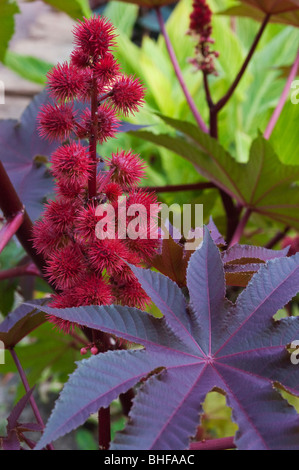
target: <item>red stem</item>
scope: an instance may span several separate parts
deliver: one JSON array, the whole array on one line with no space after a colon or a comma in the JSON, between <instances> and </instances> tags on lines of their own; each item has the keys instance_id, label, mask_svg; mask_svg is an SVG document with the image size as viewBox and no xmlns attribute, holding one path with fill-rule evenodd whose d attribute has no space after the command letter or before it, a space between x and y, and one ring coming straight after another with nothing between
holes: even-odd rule
<instances>
[{"instance_id":1,"label":"red stem","mask_svg":"<svg viewBox=\"0 0 299 470\"><path fill-rule=\"evenodd\" d=\"M239 242L243 234L244 230L252 212L252 210L250 209L246 209L246 211L244 215L240 221L233 236L229 245L229 248L233 246Z\"/></svg>"},{"instance_id":2,"label":"red stem","mask_svg":"<svg viewBox=\"0 0 299 470\"><path fill-rule=\"evenodd\" d=\"M189 449L192 450L221 450L232 449L236 448L236 446L234 442L234 437L225 437L227 438L214 439L198 442L191 443Z\"/></svg>"},{"instance_id":3,"label":"red stem","mask_svg":"<svg viewBox=\"0 0 299 470\"><path fill-rule=\"evenodd\" d=\"M14 349L10 349L10 352L12 357L14 361L21 379L27 394L30 390L30 387L24 370L23 369L19 359ZM45 427L41 416L33 395L31 395L30 398L30 403L34 414L38 423L43 428ZM53 444L49 444L47 447L48 450L54 450Z\"/></svg>"},{"instance_id":4,"label":"red stem","mask_svg":"<svg viewBox=\"0 0 299 470\"><path fill-rule=\"evenodd\" d=\"M210 189L219 189L213 184L215 183L205 182L201 182L197 183L193 183L189 184L162 186L150 187L142 187L142 189L148 192L151 191L158 193L172 192L185 191L192 191Z\"/></svg>"},{"instance_id":5,"label":"red stem","mask_svg":"<svg viewBox=\"0 0 299 470\"><path fill-rule=\"evenodd\" d=\"M90 157L93 161L94 167L92 174L89 179L88 183L89 197L91 199L95 198L97 194L97 146L98 124L98 106L97 85L96 78L94 75L93 80L93 88L91 100L91 133L89 147Z\"/></svg>"},{"instance_id":6,"label":"red stem","mask_svg":"<svg viewBox=\"0 0 299 470\"><path fill-rule=\"evenodd\" d=\"M265 139L269 139L276 124L280 116L284 106L288 97L289 92L291 88L291 85L297 74L297 73L299 66L299 49L298 52L290 73L285 86L277 107L274 112L270 120L266 130L264 134Z\"/></svg>"},{"instance_id":7,"label":"red stem","mask_svg":"<svg viewBox=\"0 0 299 470\"><path fill-rule=\"evenodd\" d=\"M22 224L24 220L24 210L15 215L11 220L8 220L1 230L0 233L0 254L4 248L16 233Z\"/></svg>"},{"instance_id":8,"label":"red stem","mask_svg":"<svg viewBox=\"0 0 299 470\"><path fill-rule=\"evenodd\" d=\"M265 246L265 248L270 249L272 249L278 243L283 239L290 229L290 227L288 226L281 232L280 230Z\"/></svg>"},{"instance_id":9,"label":"red stem","mask_svg":"<svg viewBox=\"0 0 299 470\"><path fill-rule=\"evenodd\" d=\"M215 110L218 112L224 107L231 97L236 89L242 78L252 58L261 38L266 27L270 19L271 14L267 14L264 19L264 20L248 54L236 78L231 86L228 91L223 98L218 101L214 106Z\"/></svg>"},{"instance_id":10,"label":"red stem","mask_svg":"<svg viewBox=\"0 0 299 470\"><path fill-rule=\"evenodd\" d=\"M172 45L166 30L163 18L161 11L159 7L157 7L156 10L157 17L161 32L162 32L170 59L172 63L174 70L186 99L194 117L199 127L203 132L208 133L208 128L202 118L186 85L177 59Z\"/></svg>"},{"instance_id":11,"label":"red stem","mask_svg":"<svg viewBox=\"0 0 299 470\"><path fill-rule=\"evenodd\" d=\"M102 408L98 411L99 433L99 449L102 450L108 450L109 448L110 443L111 439L111 432L110 407L106 408Z\"/></svg>"},{"instance_id":12,"label":"red stem","mask_svg":"<svg viewBox=\"0 0 299 470\"><path fill-rule=\"evenodd\" d=\"M23 266L20 266L16 267L6 270L0 271L0 281L12 278L14 278L22 276L41 276L41 274L33 263L30 263Z\"/></svg>"},{"instance_id":13,"label":"red stem","mask_svg":"<svg viewBox=\"0 0 299 470\"><path fill-rule=\"evenodd\" d=\"M23 221L16 233L18 239L24 249L41 272L42 274L45 266L45 261L42 255L37 253L33 246L32 239L32 235L33 225L26 211L24 211L24 207L11 182L1 161L0 162L0 207L6 219L9 220L15 217L19 213L23 213ZM49 281L47 281L50 285Z\"/></svg>"}]
</instances>

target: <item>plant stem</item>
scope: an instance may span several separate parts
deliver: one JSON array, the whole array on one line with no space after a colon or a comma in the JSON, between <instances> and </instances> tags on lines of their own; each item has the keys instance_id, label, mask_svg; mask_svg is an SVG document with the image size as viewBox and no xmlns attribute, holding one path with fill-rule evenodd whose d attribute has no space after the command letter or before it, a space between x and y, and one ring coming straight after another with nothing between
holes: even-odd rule
<instances>
[{"instance_id":1,"label":"plant stem","mask_svg":"<svg viewBox=\"0 0 299 470\"><path fill-rule=\"evenodd\" d=\"M244 215L240 221L237 227L229 245L229 249L230 248L239 242L243 234L244 230L252 212L252 210L248 208L247 208Z\"/></svg>"},{"instance_id":2,"label":"plant stem","mask_svg":"<svg viewBox=\"0 0 299 470\"><path fill-rule=\"evenodd\" d=\"M188 448L191 450L221 450L232 449L236 448L236 446L234 442L234 437L228 437L226 438L214 439L198 442L191 443L190 447Z\"/></svg>"},{"instance_id":3,"label":"plant stem","mask_svg":"<svg viewBox=\"0 0 299 470\"><path fill-rule=\"evenodd\" d=\"M111 437L110 411L110 407L106 408L102 408L98 411L99 433L99 449L102 450L108 450L110 445Z\"/></svg>"},{"instance_id":4,"label":"plant stem","mask_svg":"<svg viewBox=\"0 0 299 470\"><path fill-rule=\"evenodd\" d=\"M153 191L157 193L173 192L184 191L192 191L210 189L219 189L213 184L215 183L205 182L198 182L200 183L196 183L177 185L173 185L146 187L142 187L142 189L148 192Z\"/></svg>"},{"instance_id":5,"label":"plant stem","mask_svg":"<svg viewBox=\"0 0 299 470\"><path fill-rule=\"evenodd\" d=\"M22 211L17 213L12 219L7 221L3 227L0 232L0 254L4 248L16 233L22 224L24 220L24 210Z\"/></svg>"},{"instance_id":6,"label":"plant stem","mask_svg":"<svg viewBox=\"0 0 299 470\"><path fill-rule=\"evenodd\" d=\"M281 232L282 231L277 232L277 234L264 246L266 247L264 248L271 249L278 243L283 239L290 229L290 227L288 226Z\"/></svg>"},{"instance_id":7,"label":"plant stem","mask_svg":"<svg viewBox=\"0 0 299 470\"><path fill-rule=\"evenodd\" d=\"M265 139L269 139L278 120L280 116L287 99L291 86L291 85L297 74L297 73L299 66L299 49L294 63L292 67L288 78L282 94L277 107L276 108L270 120L266 130L264 134Z\"/></svg>"},{"instance_id":8,"label":"plant stem","mask_svg":"<svg viewBox=\"0 0 299 470\"><path fill-rule=\"evenodd\" d=\"M229 100L233 94L241 80L251 60L257 47L265 29L270 19L271 14L267 14L265 17L263 22L259 30L250 50L237 76L230 88L223 98L218 101L215 105L215 109L219 112L226 104Z\"/></svg>"},{"instance_id":9,"label":"plant stem","mask_svg":"<svg viewBox=\"0 0 299 470\"><path fill-rule=\"evenodd\" d=\"M129 389L128 391L124 393L119 395L120 403L121 403L123 412L125 416L128 416L132 406L134 397L135 397L135 394L133 389Z\"/></svg>"},{"instance_id":10,"label":"plant stem","mask_svg":"<svg viewBox=\"0 0 299 470\"><path fill-rule=\"evenodd\" d=\"M208 133L208 129L200 114L188 89L185 82L177 59L172 45L166 30L165 25L161 11L161 9L157 6L156 11L157 17L161 32L162 32L170 59L172 63L174 70L181 87L191 111L199 127L203 132Z\"/></svg>"},{"instance_id":11,"label":"plant stem","mask_svg":"<svg viewBox=\"0 0 299 470\"><path fill-rule=\"evenodd\" d=\"M41 276L41 274L33 263L30 263L23 266L20 266L16 267L6 270L0 271L0 281L4 280L18 277L23 276Z\"/></svg>"},{"instance_id":12,"label":"plant stem","mask_svg":"<svg viewBox=\"0 0 299 470\"><path fill-rule=\"evenodd\" d=\"M7 220L14 218L16 214L23 213L23 221L16 233L17 238L27 253L42 273L45 265L44 259L42 255L36 253L32 243L32 232L33 226L31 221L11 182L1 161L0 162L0 207L4 215Z\"/></svg>"},{"instance_id":13,"label":"plant stem","mask_svg":"<svg viewBox=\"0 0 299 470\"><path fill-rule=\"evenodd\" d=\"M18 371L26 392L27 394L30 390L30 387L24 370L16 353L14 349L10 349L10 352ZM45 427L41 416L33 395L31 395L30 398L30 403L34 414L38 423L43 428ZM47 447L48 450L54 450L53 444L49 444Z\"/></svg>"},{"instance_id":14,"label":"plant stem","mask_svg":"<svg viewBox=\"0 0 299 470\"><path fill-rule=\"evenodd\" d=\"M88 181L89 198L92 199L96 197L97 193L97 146L98 124L98 106L97 85L96 78L94 74L93 79L93 83L91 101L91 134L90 138L89 147L90 158L92 159L94 167L91 175Z\"/></svg>"}]
</instances>

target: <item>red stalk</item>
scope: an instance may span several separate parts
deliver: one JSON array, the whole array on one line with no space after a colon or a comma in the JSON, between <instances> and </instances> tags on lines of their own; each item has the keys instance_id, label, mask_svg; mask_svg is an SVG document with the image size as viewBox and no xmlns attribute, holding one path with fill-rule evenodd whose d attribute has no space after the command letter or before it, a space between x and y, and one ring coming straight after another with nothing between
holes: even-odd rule
<instances>
[{"instance_id":1,"label":"red stalk","mask_svg":"<svg viewBox=\"0 0 299 470\"><path fill-rule=\"evenodd\" d=\"M2 252L4 248L16 233L22 224L24 220L24 211L22 211L18 213L10 220L8 220L1 230L0 233L0 253Z\"/></svg>"}]
</instances>

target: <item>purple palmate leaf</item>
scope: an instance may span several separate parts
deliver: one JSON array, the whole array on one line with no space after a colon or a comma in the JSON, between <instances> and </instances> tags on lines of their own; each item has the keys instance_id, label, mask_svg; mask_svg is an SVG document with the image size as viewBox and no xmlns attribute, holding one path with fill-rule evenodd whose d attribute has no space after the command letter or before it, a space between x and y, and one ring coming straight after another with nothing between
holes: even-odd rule
<instances>
[{"instance_id":1,"label":"purple palmate leaf","mask_svg":"<svg viewBox=\"0 0 299 470\"><path fill-rule=\"evenodd\" d=\"M4 120L0 121L0 158L21 200L24 204L29 215L34 220L38 218L42 210L43 199L53 191L53 182L46 167L47 159L56 148L58 143L50 144L40 137L38 131L37 115L39 111L40 106L49 100L48 92L44 91L36 96L24 112L20 120Z\"/></svg>"},{"instance_id":2,"label":"purple palmate leaf","mask_svg":"<svg viewBox=\"0 0 299 470\"><path fill-rule=\"evenodd\" d=\"M238 449L299 449L299 419L297 413L281 396L275 387L278 383L293 393L299 395L299 367L291 362L288 348L291 341L299 338L299 318L289 318L274 322L273 315L299 292L299 253L293 257L270 260L256 273L234 305L225 298L224 268L220 253L209 232L205 229L203 246L191 256L186 277L191 301L186 313L181 294L174 292L173 284L165 277L139 269L133 269L144 289L165 315L162 320L135 309L115 306L87 307L61 310L41 307L46 313L121 337L143 346L143 350L118 351L101 354L82 361L65 386L52 414L37 448L42 448L48 443L83 423L91 413L102 407L107 407L111 401L145 377L152 371L156 372L139 389L130 414L130 420L124 431L117 433L110 449L153 449L176 450L188 448L191 437L195 435L205 395L215 388L223 390L233 411L233 417L239 428L235 439Z\"/></svg>"},{"instance_id":3,"label":"purple palmate leaf","mask_svg":"<svg viewBox=\"0 0 299 470\"><path fill-rule=\"evenodd\" d=\"M262 247L249 245L241 245L237 244L222 253L222 258L224 263L233 263L237 260L248 259L264 262L277 258L286 257L289 251L289 247L287 247L282 250L273 250Z\"/></svg>"}]
</instances>

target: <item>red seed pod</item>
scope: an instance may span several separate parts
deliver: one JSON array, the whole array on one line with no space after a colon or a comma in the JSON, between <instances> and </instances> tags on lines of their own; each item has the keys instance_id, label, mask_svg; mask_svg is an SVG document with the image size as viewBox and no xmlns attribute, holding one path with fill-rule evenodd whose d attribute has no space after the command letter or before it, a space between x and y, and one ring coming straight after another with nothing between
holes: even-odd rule
<instances>
[{"instance_id":1,"label":"red seed pod","mask_svg":"<svg viewBox=\"0 0 299 470\"><path fill-rule=\"evenodd\" d=\"M62 184L71 186L77 183L80 185L86 184L89 176L93 168L88 149L80 143L72 142L70 144L59 147L52 155L51 160L52 164L51 171L54 177Z\"/></svg>"},{"instance_id":2,"label":"red seed pod","mask_svg":"<svg viewBox=\"0 0 299 470\"><path fill-rule=\"evenodd\" d=\"M127 115L130 113L134 114L144 103L145 89L138 79L132 76L127 76L123 75L115 81L112 89L110 98L115 107L121 112L125 115Z\"/></svg>"},{"instance_id":3,"label":"red seed pod","mask_svg":"<svg viewBox=\"0 0 299 470\"><path fill-rule=\"evenodd\" d=\"M115 111L112 107L105 103L103 103L98 110L97 120L98 124L97 131L97 136L98 140L101 144L109 139L114 137L116 133L120 123ZM81 117L80 127L77 131L78 138L85 138L90 136L92 131L92 118L90 109L86 109L83 113Z\"/></svg>"},{"instance_id":4,"label":"red seed pod","mask_svg":"<svg viewBox=\"0 0 299 470\"><path fill-rule=\"evenodd\" d=\"M130 151L126 151L122 150L122 151L116 153L112 153L111 158L107 160L107 164L110 170L112 170L111 180L119 183L122 187L127 188L137 186L140 182L145 176L145 165L143 161L138 157L140 155L134 154Z\"/></svg>"},{"instance_id":5,"label":"red seed pod","mask_svg":"<svg viewBox=\"0 0 299 470\"><path fill-rule=\"evenodd\" d=\"M95 67L94 72L96 76L100 81L103 85L109 85L112 81L116 79L120 72L120 67L117 61L111 53L107 53L102 59L101 61L97 63Z\"/></svg>"},{"instance_id":6,"label":"red seed pod","mask_svg":"<svg viewBox=\"0 0 299 470\"><path fill-rule=\"evenodd\" d=\"M75 27L73 31L76 46L85 54L90 56L95 63L99 57L103 57L114 45L116 36L114 26L104 17L93 16L89 19L84 19L84 21L80 21Z\"/></svg>"},{"instance_id":7,"label":"red seed pod","mask_svg":"<svg viewBox=\"0 0 299 470\"><path fill-rule=\"evenodd\" d=\"M72 64L68 64L67 62L62 63L64 64L59 64L50 71L47 76L48 80L48 86L51 96L59 100L65 101L66 100L74 100L81 93L85 86L85 76L83 72Z\"/></svg>"},{"instance_id":8,"label":"red seed pod","mask_svg":"<svg viewBox=\"0 0 299 470\"><path fill-rule=\"evenodd\" d=\"M50 141L57 140L63 141L69 137L75 126L75 118L76 112L75 112L72 104L61 103L63 104L57 105L47 104L42 107L40 112L38 116L39 125L38 129L41 137L48 138Z\"/></svg>"},{"instance_id":9,"label":"red seed pod","mask_svg":"<svg viewBox=\"0 0 299 470\"><path fill-rule=\"evenodd\" d=\"M86 355L88 351L87 348L83 347L82 349L81 347L80 354L82 355Z\"/></svg>"}]
</instances>

